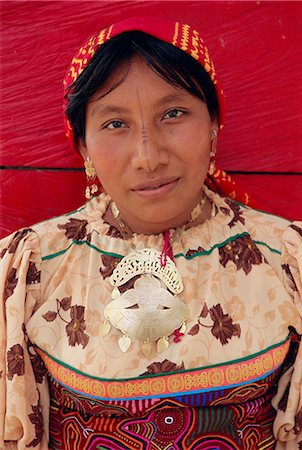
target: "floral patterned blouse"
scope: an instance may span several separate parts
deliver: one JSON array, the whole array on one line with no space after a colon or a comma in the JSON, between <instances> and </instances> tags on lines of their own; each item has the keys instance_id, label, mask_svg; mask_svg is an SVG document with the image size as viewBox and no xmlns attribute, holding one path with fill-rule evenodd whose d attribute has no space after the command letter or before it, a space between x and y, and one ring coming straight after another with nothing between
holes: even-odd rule
<instances>
[{"instance_id":1,"label":"floral patterned blouse","mask_svg":"<svg viewBox=\"0 0 302 450\"><path fill-rule=\"evenodd\" d=\"M147 358L135 339L124 354L118 344L122 332L114 327L104 334L104 309L111 300L112 286L109 278L120 260L132 250L148 248L163 251L163 235L135 235L129 240L124 240L118 230L104 222L103 217L111 199L104 194L92 199L76 211L18 231L1 242L1 290L3 298L0 313L0 448L11 449L180 449L302 449L302 347L299 342L302 331L302 223L295 223L251 209L207 190L207 194L215 206L217 215L177 236L172 246L175 263L181 274L184 288L178 296L189 308L187 327L175 330L168 338L169 346L159 354L154 344ZM124 291L133 288L128 284L119 288Z\"/></svg>"}]
</instances>

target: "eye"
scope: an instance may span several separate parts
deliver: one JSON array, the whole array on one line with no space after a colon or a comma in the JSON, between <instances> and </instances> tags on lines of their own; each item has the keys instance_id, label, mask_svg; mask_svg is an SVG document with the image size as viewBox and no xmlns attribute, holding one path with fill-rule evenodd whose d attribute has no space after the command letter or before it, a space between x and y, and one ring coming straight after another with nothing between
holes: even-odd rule
<instances>
[{"instance_id":1,"label":"eye","mask_svg":"<svg viewBox=\"0 0 302 450\"><path fill-rule=\"evenodd\" d=\"M184 112L178 109L174 108L175 109L172 109L165 114L163 118L166 119L170 119L177 118L183 115L184 113Z\"/></svg>"},{"instance_id":2,"label":"eye","mask_svg":"<svg viewBox=\"0 0 302 450\"><path fill-rule=\"evenodd\" d=\"M106 124L104 128L111 129L115 129L124 128L126 127L125 123L119 120L114 120Z\"/></svg>"}]
</instances>

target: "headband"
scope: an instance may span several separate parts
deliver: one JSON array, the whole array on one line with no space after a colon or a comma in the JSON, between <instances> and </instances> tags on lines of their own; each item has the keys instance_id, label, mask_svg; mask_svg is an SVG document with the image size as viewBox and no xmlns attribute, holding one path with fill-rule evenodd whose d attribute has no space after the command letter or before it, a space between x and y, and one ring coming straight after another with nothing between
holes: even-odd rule
<instances>
[{"instance_id":1,"label":"headband","mask_svg":"<svg viewBox=\"0 0 302 450\"><path fill-rule=\"evenodd\" d=\"M223 125L224 106L223 93L218 84L214 67L213 62L206 47L199 31L192 28L190 25L164 19L151 17L133 17L108 26L104 28L91 37L80 49L72 61L63 83L64 87L65 98L69 88L76 80L83 71L99 48L106 42L112 38L126 31L142 31L177 47L187 53L198 61L208 73L212 81L216 91L219 107L219 119L220 129ZM72 127L65 115L65 120L66 134L73 149L78 151L75 141ZM65 108L67 103L66 99Z\"/></svg>"}]
</instances>

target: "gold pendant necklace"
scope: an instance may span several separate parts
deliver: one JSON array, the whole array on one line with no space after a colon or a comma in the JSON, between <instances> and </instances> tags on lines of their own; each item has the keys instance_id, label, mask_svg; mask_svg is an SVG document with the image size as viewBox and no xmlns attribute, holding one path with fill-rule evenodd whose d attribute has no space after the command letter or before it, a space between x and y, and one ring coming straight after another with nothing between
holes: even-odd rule
<instances>
[{"instance_id":1,"label":"gold pendant necklace","mask_svg":"<svg viewBox=\"0 0 302 450\"><path fill-rule=\"evenodd\" d=\"M151 355L153 346L156 342L156 352L161 353L169 347L169 336L177 330L184 334L186 330L186 322L189 317L189 307L176 296L183 291L183 284L181 275L174 262L168 253L171 246L168 232L162 253L154 249L146 248L132 251L122 259L114 270L110 278L110 282L113 287L112 299L104 310L105 320L101 326L100 333L102 337L109 333L112 326L121 331L122 335L119 341L119 347L122 352L127 352L133 340L138 340L141 344L141 350L148 359ZM126 227L119 217L119 211L116 205L112 202L111 209L113 216L119 224L120 233L128 240L132 233L126 231ZM196 220L201 213L207 197L203 194L202 200L192 211L190 221L180 229L185 230L188 224ZM133 287L121 294L118 288L135 277L139 277L134 283Z\"/></svg>"}]
</instances>

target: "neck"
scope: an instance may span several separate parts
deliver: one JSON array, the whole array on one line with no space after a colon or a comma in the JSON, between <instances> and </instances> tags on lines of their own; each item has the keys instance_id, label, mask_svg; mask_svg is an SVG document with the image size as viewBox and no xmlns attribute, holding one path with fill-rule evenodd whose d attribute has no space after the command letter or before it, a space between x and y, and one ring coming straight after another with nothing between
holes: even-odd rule
<instances>
[{"instance_id":1,"label":"neck","mask_svg":"<svg viewBox=\"0 0 302 450\"><path fill-rule=\"evenodd\" d=\"M130 219L125 220L123 215L117 208L114 203L110 204L104 215L104 220L111 225L118 229L125 238L128 239L134 234L154 235L162 233L170 229L180 229L178 228L188 229L193 226L200 224L211 217L212 208L212 204L206 196L203 204L201 203L199 210L194 208L187 216L185 219L183 217L175 218L173 220L165 222L158 222L146 223L142 221L138 222ZM112 209L110 205L115 205Z\"/></svg>"}]
</instances>

